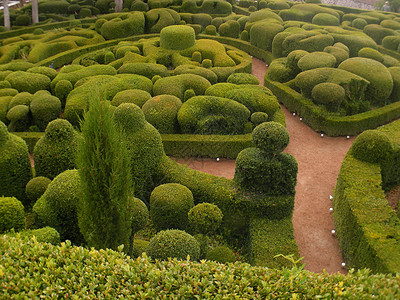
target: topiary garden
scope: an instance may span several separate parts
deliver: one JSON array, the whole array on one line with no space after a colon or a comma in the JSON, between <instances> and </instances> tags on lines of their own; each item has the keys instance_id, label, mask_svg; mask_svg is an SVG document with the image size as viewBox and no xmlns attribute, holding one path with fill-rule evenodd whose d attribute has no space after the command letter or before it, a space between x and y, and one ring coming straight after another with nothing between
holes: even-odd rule
<instances>
[{"instance_id":1,"label":"topiary garden","mask_svg":"<svg viewBox=\"0 0 400 300\"><path fill-rule=\"evenodd\" d=\"M303 117L305 123L317 131L334 136L360 134L344 161L335 192L335 223L342 252L348 264L358 269L369 267L373 272L398 273L398 218L382 200L383 189L388 190L400 182L397 169L397 122L376 131L370 130L399 117L399 19L398 14L349 10L344 7L284 1L239 1L238 4L220 0L186 1L123 1L122 12L112 0L84 1L46 0L39 3L39 23L31 25L32 3L10 13L12 29L0 32L0 229L3 234L0 250L6 262L0 269L0 286L12 280L16 270L10 263L19 244L23 250L16 265L23 265L26 256L51 257L57 250L66 255L65 271L73 265L69 256L90 258L96 264L100 256L107 258L104 268L112 268L123 263L125 276L132 276L137 263L145 273L141 281L166 281L162 274L178 268L172 279L191 265L194 270L183 284L171 290L172 283L164 283L171 295L211 297L224 294L250 297L319 295L332 296L363 294L353 286L367 272L321 279L324 284L311 292L293 283L278 292L269 286L260 287L260 280L251 277L261 270L242 263L271 268L271 278L280 272L272 269L286 268L282 277L304 278L306 284L318 279L297 266L299 254L293 232L292 217L298 169L296 159L284 151L290 140L280 103ZM198 172L172 160L167 155L236 158L234 180ZM249 278L246 286L228 287L223 291L194 291L195 273L215 274L225 269L221 282L228 283L224 276L232 271ZM270 65L262 84L251 72L253 55ZM13 298L27 277L26 273L3 296ZM385 288L394 294L397 278L387 275ZM45 264L49 270L59 270L59 258L49 258ZM45 288L33 286L24 296L40 296ZM46 287L59 295L65 295L46 282ZM93 287L103 293L103 280ZM366 294L377 289L367 284ZM382 275L367 278L380 282ZM113 281L113 292L122 286ZM370 188L369 195L359 185ZM140 257L133 262L129 257Z\"/></svg>"}]
</instances>

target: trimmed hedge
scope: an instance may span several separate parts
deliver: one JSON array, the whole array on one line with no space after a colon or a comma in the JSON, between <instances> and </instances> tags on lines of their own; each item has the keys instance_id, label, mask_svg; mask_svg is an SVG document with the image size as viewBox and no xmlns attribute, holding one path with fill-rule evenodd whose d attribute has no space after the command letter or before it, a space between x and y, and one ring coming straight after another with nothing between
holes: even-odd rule
<instances>
[{"instance_id":1,"label":"trimmed hedge","mask_svg":"<svg viewBox=\"0 0 400 300\"><path fill-rule=\"evenodd\" d=\"M14 229L15 231L19 231L25 229L25 224L24 207L21 202L14 197L5 197L3 195L0 199L0 233L4 233Z\"/></svg>"}]
</instances>

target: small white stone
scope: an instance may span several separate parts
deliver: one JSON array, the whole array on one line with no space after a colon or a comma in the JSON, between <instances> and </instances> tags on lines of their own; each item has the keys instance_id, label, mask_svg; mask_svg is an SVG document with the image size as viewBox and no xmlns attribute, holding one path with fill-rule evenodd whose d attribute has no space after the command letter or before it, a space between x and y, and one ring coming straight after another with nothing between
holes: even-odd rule
<instances>
[{"instance_id":1,"label":"small white stone","mask_svg":"<svg viewBox=\"0 0 400 300\"><path fill-rule=\"evenodd\" d=\"M336 231L333 229L332 231L331 229L331 233L334 237L336 235Z\"/></svg>"},{"instance_id":2,"label":"small white stone","mask_svg":"<svg viewBox=\"0 0 400 300\"><path fill-rule=\"evenodd\" d=\"M220 160L220 158L216 158L216 161L219 162Z\"/></svg>"},{"instance_id":3,"label":"small white stone","mask_svg":"<svg viewBox=\"0 0 400 300\"><path fill-rule=\"evenodd\" d=\"M346 267L346 263L344 262L341 263L342 268L345 268Z\"/></svg>"},{"instance_id":4,"label":"small white stone","mask_svg":"<svg viewBox=\"0 0 400 300\"><path fill-rule=\"evenodd\" d=\"M328 211L333 212L333 208L332 207L328 209L330 210Z\"/></svg>"},{"instance_id":5,"label":"small white stone","mask_svg":"<svg viewBox=\"0 0 400 300\"><path fill-rule=\"evenodd\" d=\"M300 116L299 120L302 121L302 118Z\"/></svg>"},{"instance_id":6,"label":"small white stone","mask_svg":"<svg viewBox=\"0 0 400 300\"><path fill-rule=\"evenodd\" d=\"M292 115L295 116L296 114L297 113L293 112Z\"/></svg>"},{"instance_id":7,"label":"small white stone","mask_svg":"<svg viewBox=\"0 0 400 300\"><path fill-rule=\"evenodd\" d=\"M349 139L351 137L347 135L346 138Z\"/></svg>"},{"instance_id":8,"label":"small white stone","mask_svg":"<svg viewBox=\"0 0 400 300\"><path fill-rule=\"evenodd\" d=\"M332 200L333 198L333 196L331 195L329 195L329 199Z\"/></svg>"},{"instance_id":9,"label":"small white stone","mask_svg":"<svg viewBox=\"0 0 400 300\"><path fill-rule=\"evenodd\" d=\"M323 133L319 136L324 137L324 134Z\"/></svg>"}]
</instances>

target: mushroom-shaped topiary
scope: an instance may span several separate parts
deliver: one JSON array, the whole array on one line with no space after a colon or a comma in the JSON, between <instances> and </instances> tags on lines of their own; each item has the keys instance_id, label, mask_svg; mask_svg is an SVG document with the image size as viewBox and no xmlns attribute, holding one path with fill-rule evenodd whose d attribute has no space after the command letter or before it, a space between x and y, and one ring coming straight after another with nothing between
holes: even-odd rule
<instances>
[{"instance_id":1,"label":"mushroom-shaped topiary","mask_svg":"<svg viewBox=\"0 0 400 300\"><path fill-rule=\"evenodd\" d=\"M146 252L151 258L165 260L169 258L175 258L183 260L186 260L189 256L191 260L198 260L200 253L200 247L198 241L192 236L184 231L180 230L164 230L166 231L161 231L157 234L151 239Z\"/></svg>"},{"instance_id":2,"label":"mushroom-shaped topiary","mask_svg":"<svg viewBox=\"0 0 400 300\"><path fill-rule=\"evenodd\" d=\"M216 205L209 203L200 203L189 210L188 215L189 226L197 233L205 234L216 231L222 223L223 214L220 209Z\"/></svg>"},{"instance_id":3,"label":"mushroom-shaped topiary","mask_svg":"<svg viewBox=\"0 0 400 300\"><path fill-rule=\"evenodd\" d=\"M29 200L31 205L33 204L43 195L51 181L49 178L41 176L37 176L39 177L35 177L28 182L26 186L25 191L26 195Z\"/></svg>"},{"instance_id":4,"label":"mushroom-shaped topiary","mask_svg":"<svg viewBox=\"0 0 400 300\"><path fill-rule=\"evenodd\" d=\"M21 230L25 228L25 222L24 207L21 202L14 197L0 197L0 233L4 233L12 229L16 231Z\"/></svg>"},{"instance_id":5,"label":"mushroom-shaped topiary","mask_svg":"<svg viewBox=\"0 0 400 300\"><path fill-rule=\"evenodd\" d=\"M252 136L252 140L256 147L263 151L267 156L272 156L282 151L286 148L289 143L289 134L285 127L279 123L275 122L266 122L257 126L253 131Z\"/></svg>"},{"instance_id":6,"label":"mushroom-shaped topiary","mask_svg":"<svg viewBox=\"0 0 400 300\"><path fill-rule=\"evenodd\" d=\"M174 183L167 183L169 184L164 184L157 187L153 190L150 196L150 210L151 218L155 227L159 230L166 229L184 229L187 227L189 210L194 206L193 194L188 188L180 184Z\"/></svg>"},{"instance_id":7,"label":"mushroom-shaped topiary","mask_svg":"<svg viewBox=\"0 0 400 300\"><path fill-rule=\"evenodd\" d=\"M191 47L195 44L195 32L193 28L189 26L183 25L172 25L174 26L169 26L162 29L160 33L160 47L165 49L176 50L180 50L185 49Z\"/></svg>"},{"instance_id":8,"label":"mushroom-shaped topiary","mask_svg":"<svg viewBox=\"0 0 400 300\"><path fill-rule=\"evenodd\" d=\"M33 155L35 163L36 176L44 176L52 179L57 175L64 171L75 167L75 160L78 144L81 138L79 134L74 130L72 126L67 120L61 119L56 119L47 125L44 136L39 139L34 148Z\"/></svg>"},{"instance_id":9,"label":"mushroom-shaped topiary","mask_svg":"<svg viewBox=\"0 0 400 300\"><path fill-rule=\"evenodd\" d=\"M236 257L233 251L227 247L225 246L218 246L208 251L206 255L206 259L208 260L215 261L221 263L232 263L236 261Z\"/></svg>"},{"instance_id":10,"label":"mushroom-shaped topiary","mask_svg":"<svg viewBox=\"0 0 400 300\"><path fill-rule=\"evenodd\" d=\"M393 149L392 145L388 137L383 133L377 130L366 130L359 135L355 140L352 145L349 152L352 155L356 158L360 160L372 163L380 163L388 159L392 153Z\"/></svg>"}]
</instances>

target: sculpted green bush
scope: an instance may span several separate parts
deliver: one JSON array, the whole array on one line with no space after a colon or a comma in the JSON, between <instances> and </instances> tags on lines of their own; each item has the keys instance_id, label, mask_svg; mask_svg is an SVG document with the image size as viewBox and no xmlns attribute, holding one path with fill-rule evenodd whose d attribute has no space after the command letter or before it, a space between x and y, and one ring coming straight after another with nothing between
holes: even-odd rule
<instances>
[{"instance_id":1,"label":"sculpted green bush","mask_svg":"<svg viewBox=\"0 0 400 300\"><path fill-rule=\"evenodd\" d=\"M24 105L17 105L13 107L7 112L6 118L11 122L8 125L9 132L10 131L14 132L23 131L27 131L29 127L31 120L29 113L30 111L28 106Z\"/></svg>"},{"instance_id":2,"label":"sculpted green bush","mask_svg":"<svg viewBox=\"0 0 400 300\"><path fill-rule=\"evenodd\" d=\"M315 103L324 105L329 111L337 112L342 102L345 101L346 94L345 93L345 89L338 84L326 82L327 83L321 83L316 85L312 90L312 98Z\"/></svg>"},{"instance_id":3,"label":"sculpted green bush","mask_svg":"<svg viewBox=\"0 0 400 300\"><path fill-rule=\"evenodd\" d=\"M215 232L220 226L222 222L223 217L223 213L216 205L209 203L200 203L195 206L189 210L188 214L188 218L189 226L194 232L204 234Z\"/></svg>"},{"instance_id":4,"label":"sculpted green bush","mask_svg":"<svg viewBox=\"0 0 400 300\"><path fill-rule=\"evenodd\" d=\"M393 150L392 145L389 139L385 134L380 131L374 130L366 130L357 137L350 148L349 153L358 159L364 161L372 163L381 163L388 159Z\"/></svg>"},{"instance_id":5,"label":"sculpted green bush","mask_svg":"<svg viewBox=\"0 0 400 300\"><path fill-rule=\"evenodd\" d=\"M34 237L37 243L49 243L53 245L59 245L60 243L60 236L58 232L53 228L49 227L43 227L45 228L36 229L24 230L17 233L10 233L7 235L12 236L18 236L20 237L22 241L26 242L30 240Z\"/></svg>"},{"instance_id":6,"label":"sculpted green bush","mask_svg":"<svg viewBox=\"0 0 400 300\"><path fill-rule=\"evenodd\" d=\"M25 229L25 222L24 207L21 202L14 197L8 197L0 196L0 233L5 233L12 229L19 231Z\"/></svg>"},{"instance_id":7,"label":"sculpted green bush","mask_svg":"<svg viewBox=\"0 0 400 300\"><path fill-rule=\"evenodd\" d=\"M155 8L157 9L152 9L145 13L146 25L146 32L153 33L158 33L165 27L173 25L178 25L181 19L178 13L174 10L165 8L161 9L159 8Z\"/></svg>"},{"instance_id":8,"label":"sculpted green bush","mask_svg":"<svg viewBox=\"0 0 400 300\"><path fill-rule=\"evenodd\" d=\"M169 75L168 70L164 65L160 64L135 62L136 63L126 63L121 66L118 70L118 74L136 74L144 76L150 79L157 75L161 76L162 77L166 77Z\"/></svg>"},{"instance_id":9,"label":"sculpted green bush","mask_svg":"<svg viewBox=\"0 0 400 300\"><path fill-rule=\"evenodd\" d=\"M314 24L324 26L339 26L340 24L340 19L335 16L331 14L325 13L317 13L312 19L312 24Z\"/></svg>"},{"instance_id":10,"label":"sculpted green bush","mask_svg":"<svg viewBox=\"0 0 400 300\"><path fill-rule=\"evenodd\" d=\"M149 211L146 205L143 201L138 198L134 197L130 197L128 201L128 208L130 211L132 234L132 235L142 229L146 226L149 220Z\"/></svg>"},{"instance_id":11,"label":"sculpted green bush","mask_svg":"<svg viewBox=\"0 0 400 300\"><path fill-rule=\"evenodd\" d=\"M259 85L259 81L257 77L251 74L245 73L233 73L227 78L227 82L229 83L238 84L248 84Z\"/></svg>"},{"instance_id":12,"label":"sculpted green bush","mask_svg":"<svg viewBox=\"0 0 400 300\"><path fill-rule=\"evenodd\" d=\"M112 105L117 106L118 106L123 103L132 103L140 107L141 109L145 102L151 98L151 94L148 92L143 90L137 89L127 89L129 90L124 90L119 92L112 98L111 103Z\"/></svg>"},{"instance_id":13,"label":"sculpted green bush","mask_svg":"<svg viewBox=\"0 0 400 300\"><path fill-rule=\"evenodd\" d=\"M218 246L208 251L206 255L206 259L220 263L232 263L236 261L236 257L233 251L227 247L225 246Z\"/></svg>"},{"instance_id":14,"label":"sculpted green bush","mask_svg":"<svg viewBox=\"0 0 400 300\"><path fill-rule=\"evenodd\" d=\"M27 184L25 190L26 195L31 205L33 204L43 195L51 181L48 177L39 176L31 179Z\"/></svg>"},{"instance_id":15,"label":"sculpted green bush","mask_svg":"<svg viewBox=\"0 0 400 300\"><path fill-rule=\"evenodd\" d=\"M217 76L212 70L197 66L189 65L181 65L177 67L176 67L173 72L174 75L187 74L193 74L198 75L205 78L206 79L212 84L216 84L218 80Z\"/></svg>"},{"instance_id":16,"label":"sculpted green bush","mask_svg":"<svg viewBox=\"0 0 400 300\"><path fill-rule=\"evenodd\" d=\"M329 53L316 51L316 52L309 53L304 55L304 56L299 59L297 65L300 69L302 71L324 67L334 67L336 63L336 59L333 55L329 54Z\"/></svg>"},{"instance_id":17,"label":"sculpted green bush","mask_svg":"<svg viewBox=\"0 0 400 300\"><path fill-rule=\"evenodd\" d=\"M132 35L136 35L143 34L145 29L145 18L143 12L134 12L130 13L121 13L111 14L101 17L106 19L106 21L98 21L102 19L97 19L97 22L101 22L101 26L97 26L102 36L107 40L127 37Z\"/></svg>"},{"instance_id":18,"label":"sculpted green bush","mask_svg":"<svg viewBox=\"0 0 400 300\"><path fill-rule=\"evenodd\" d=\"M61 101L56 97L49 94L43 93L35 93L32 98L30 105L30 110L32 114L33 120L35 125L37 125L39 129L43 131L46 127L49 122L58 118L61 112Z\"/></svg>"},{"instance_id":19,"label":"sculpted green bush","mask_svg":"<svg viewBox=\"0 0 400 300\"><path fill-rule=\"evenodd\" d=\"M382 27L382 26L375 24L371 24L367 25L363 28L363 32L369 36L378 44L382 44L382 42L383 38L387 36L398 35L398 33L391 29Z\"/></svg>"},{"instance_id":20,"label":"sculpted green bush","mask_svg":"<svg viewBox=\"0 0 400 300\"><path fill-rule=\"evenodd\" d=\"M11 87L21 92L28 92L33 94L40 90L48 90L50 86L50 78L44 75L21 71L17 71L10 74L4 79L11 83Z\"/></svg>"},{"instance_id":21,"label":"sculpted green bush","mask_svg":"<svg viewBox=\"0 0 400 300\"><path fill-rule=\"evenodd\" d=\"M186 49L192 47L195 43L195 32L193 28L189 26L183 25L173 25L175 26L170 26L163 28L160 32L160 47L171 50L179 50Z\"/></svg>"}]
</instances>

